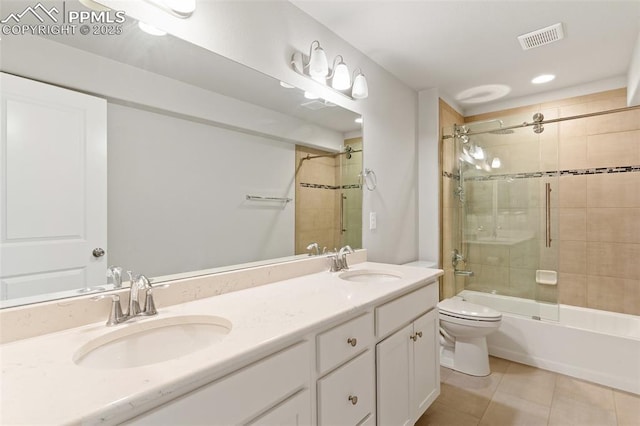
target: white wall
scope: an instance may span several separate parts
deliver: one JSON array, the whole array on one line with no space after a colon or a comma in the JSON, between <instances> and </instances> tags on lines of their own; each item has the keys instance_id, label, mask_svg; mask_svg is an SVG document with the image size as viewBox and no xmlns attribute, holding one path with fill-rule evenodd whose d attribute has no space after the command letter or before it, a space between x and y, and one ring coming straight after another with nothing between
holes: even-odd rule
<instances>
[{"instance_id":1,"label":"white wall","mask_svg":"<svg viewBox=\"0 0 640 426\"><path fill-rule=\"evenodd\" d=\"M279 79L306 89L318 89L318 84L293 72L289 65L290 57L295 50L308 51L310 43L317 38L330 57L341 54L350 67L361 67L368 80L370 96L364 101L351 101L338 94L326 93L324 97L337 104L364 115L364 167L375 170L378 180L378 188L372 192L365 191L363 203L364 224L368 224L369 212L377 212L377 229L371 232L366 225L363 234L363 246L368 249L369 260L398 263L414 260L418 257L416 132L417 126L417 94L353 47L290 3L278 1L234 2L199 1L197 10L191 18L182 20L173 17L144 2L104 0L103 3L115 9L126 9L129 14L166 30L179 37Z\"/></svg>"},{"instance_id":2,"label":"white wall","mask_svg":"<svg viewBox=\"0 0 640 426\"><path fill-rule=\"evenodd\" d=\"M183 119L124 106L108 104L108 231L109 262L153 276L165 275L291 255L294 251L294 204L249 201L245 199L246 194L294 198L295 145L237 132Z\"/></svg>"},{"instance_id":3,"label":"white wall","mask_svg":"<svg viewBox=\"0 0 640 426\"><path fill-rule=\"evenodd\" d=\"M419 123L418 151L419 173L419 259L439 263L440 253L439 243L440 239L440 213L439 202L440 182L439 175L440 171L439 162L439 103L438 88L419 92L419 110L420 114Z\"/></svg>"}]
</instances>

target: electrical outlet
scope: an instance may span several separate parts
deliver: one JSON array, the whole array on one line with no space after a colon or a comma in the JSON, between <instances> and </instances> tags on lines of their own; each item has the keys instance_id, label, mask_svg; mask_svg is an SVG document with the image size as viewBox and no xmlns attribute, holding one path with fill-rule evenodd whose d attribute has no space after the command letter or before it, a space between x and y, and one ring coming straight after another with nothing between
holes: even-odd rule
<instances>
[{"instance_id":1,"label":"electrical outlet","mask_svg":"<svg viewBox=\"0 0 640 426\"><path fill-rule=\"evenodd\" d=\"M377 216L376 212L370 212L369 219L369 229L371 230L375 230L377 227Z\"/></svg>"}]
</instances>

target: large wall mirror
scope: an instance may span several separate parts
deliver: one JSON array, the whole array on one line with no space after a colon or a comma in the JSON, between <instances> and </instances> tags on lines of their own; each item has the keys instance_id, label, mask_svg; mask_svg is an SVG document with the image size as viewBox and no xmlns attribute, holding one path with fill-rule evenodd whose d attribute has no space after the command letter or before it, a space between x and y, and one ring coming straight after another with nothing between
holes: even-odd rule
<instances>
[{"instance_id":1,"label":"large wall mirror","mask_svg":"<svg viewBox=\"0 0 640 426\"><path fill-rule=\"evenodd\" d=\"M155 282L287 260L294 256L308 256L307 246L314 242L330 250L345 244L361 248L362 162L362 130L356 113L319 99L308 99L303 91L170 35L153 36L141 31L134 20L127 20L120 36L62 36L2 35L0 68L3 73L1 177L0 305L6 307L114 289L106 270L113 265L152 277ZM98 100L104 116L102 134L105 150L97 149L97 160L85 157L90 149L73 145L74 138L91 131L70 132L76 117L88 117L74 106L74 95ZM91 240L86 236L95 215L104 235ZM83 265L60 260L65 250L73 251ZM103 182L94 186L84 173L103 173ZM84 9L81 4L67 0L66 8ZM36 114L26 123L20 121L24 112Z\"/></svg>"}]
</instances>

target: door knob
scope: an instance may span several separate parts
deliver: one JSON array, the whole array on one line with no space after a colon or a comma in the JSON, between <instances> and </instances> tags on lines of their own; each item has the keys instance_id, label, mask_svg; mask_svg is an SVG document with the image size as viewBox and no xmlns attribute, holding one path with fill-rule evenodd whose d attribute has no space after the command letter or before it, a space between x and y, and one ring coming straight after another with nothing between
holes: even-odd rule
<instances>
[{"instance_id":1,"label":"door knob","mask_svg":"<svg viewBox=\"0 0 640 426\"><path fill-rule=\"evenodd\" d=\"M92 255L97 258L101 257L105 255L105 250L101 248L96 248L92 251Z\"/></svg>"}]
</instances>

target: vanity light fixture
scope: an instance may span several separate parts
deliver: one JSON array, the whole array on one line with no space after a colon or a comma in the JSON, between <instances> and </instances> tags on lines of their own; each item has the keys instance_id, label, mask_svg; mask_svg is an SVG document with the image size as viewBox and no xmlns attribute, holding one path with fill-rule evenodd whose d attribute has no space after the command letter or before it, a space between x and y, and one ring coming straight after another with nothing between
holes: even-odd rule
<instances>
[{"instance_id":1,"label":"vanity light fixture","mask_svg":"<svg viewBox=\"0 0 640 426\"><path fill-rule=\"evenodd\" d=\"M354 72L354 75L352 91L352 97L356 99L364 99L368 97L368 86L367 81L364 75L358 67Z\"/></svg>"},{"instance_id":2,"label":"vanity light fixture","mask_svg":"<svg viewBox=\"0 0 640 426\"><path fill-rule=\"evenodd\" d=\"M491 168L493 169L497 169L501 167L501 161L499 157L494 157L491 163Z\"/></svg>"},{"instance_id":3,"label":"vanity light fixture","mask_svg":"<svg viewBox=\"0 0 640 426\"><path fill-rule=\"evenodd\" d=\"M333 70L329 78L331 78L331 87L337 90L345 90L351 87L351 79L349 71L347 65L345 64L342 56L339 55L334 59ZM337 62L339 58L340 62Z\"/></svg>"},{"instance_id":4,"label":"vanity light fixture","mask_svg":"<svg viewBox=\"0 0 640 426\"><path fill-rule=\"evenodd\" d=\"M299 51L294 52L290 63L294 71L298 73L314 80L328 88L332 89L352 99L363 99L368 97L368 86L365 76L359 68L355 71L352 78L342 55L337 55L333 62L333 66L330 70L325 51L320 45L319 41L314 40L311 44L308 56ZM330 86L326 83L330 79Z\"/></svg>"}]
</instances>

